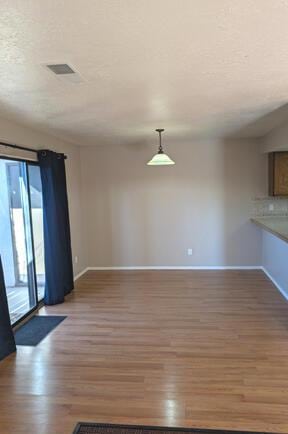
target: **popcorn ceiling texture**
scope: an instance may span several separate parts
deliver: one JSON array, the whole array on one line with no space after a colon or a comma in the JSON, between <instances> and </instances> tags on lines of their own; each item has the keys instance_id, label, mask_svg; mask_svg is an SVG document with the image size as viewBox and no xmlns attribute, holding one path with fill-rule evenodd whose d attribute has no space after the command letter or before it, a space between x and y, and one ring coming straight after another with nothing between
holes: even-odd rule
<instances>
[{"instance_id":1,"label":"popcorn ceiling texture","mask_svg":"<svg viewBox=\"0 0 288 434\"><path fill-rule=\"evenodd\" d=\"M118 0L76 1L2 0L0 22L1 33L0 44L0 116L37 127L80 145L127 144L136 147L157 141L153 129L163 126L167 132L163 140L179 143L197 137L241 137L262 136L275 126L283 112L271 117L265 116L287 102L288 74L287 42L288 1L256 0L156 0ZM71 65L83 77L83 82L75 84L55 76L42 65L63 62Z\"/></svg>"}]
</instances>

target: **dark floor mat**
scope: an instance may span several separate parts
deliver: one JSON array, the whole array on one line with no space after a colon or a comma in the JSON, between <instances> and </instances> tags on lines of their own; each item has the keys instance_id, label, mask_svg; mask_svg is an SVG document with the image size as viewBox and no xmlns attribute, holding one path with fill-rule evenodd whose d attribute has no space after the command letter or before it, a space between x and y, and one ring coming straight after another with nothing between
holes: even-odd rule
<instances>
[{"instance_id":1,"label":"dark floor mat","mask_svg":"<svg viewBox=\"0 0 288 434\"><path fill-rule=\"evenodd\" d=\"M65 316L41 316L37 315L32 318L15 332L15 337L16 345L27 346L36 346L56 327L67 317Z\"/></svg>"},{"instance_id":2,"label":"dark floor mat","mask_svg":"<svg viewBox=\"0 0 288 434\"><path fill-rule=\"evenodd\" d=\"M110 424L90 423L79 423L72 434L270 434L268 433L261 432L255 433L257 432L222 430L207 429L189 428L180 428L158 427L123 425Z\"/></svg>"}]
</instances>

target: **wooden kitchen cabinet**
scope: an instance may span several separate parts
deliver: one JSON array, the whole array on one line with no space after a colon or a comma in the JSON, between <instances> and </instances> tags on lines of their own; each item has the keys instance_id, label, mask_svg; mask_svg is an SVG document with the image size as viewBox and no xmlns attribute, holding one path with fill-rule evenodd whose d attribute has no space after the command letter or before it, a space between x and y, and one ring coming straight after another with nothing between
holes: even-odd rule
<instances>
[{"instance_id":1,"label":"wooden kitchen cabinet","mask_svg":"<svg viewBox=\"0 0 288 434\"><path fill-rule=\"evenodd\" d=\"M288 151L282 151L280 152L275 152L269 153L269 196L288 196Z\"/></svg>"}]
</instances>

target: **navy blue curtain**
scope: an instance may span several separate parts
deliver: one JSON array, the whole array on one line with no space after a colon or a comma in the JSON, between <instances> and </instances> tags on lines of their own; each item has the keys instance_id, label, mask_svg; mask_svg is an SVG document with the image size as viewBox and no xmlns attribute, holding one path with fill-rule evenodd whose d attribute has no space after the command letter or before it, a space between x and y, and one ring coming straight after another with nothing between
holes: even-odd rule
<instances>
[{"instance_id":1,"label":"navy blue curtain","mask_svg":"<svg viewBox=\"0 0 288 434\"><path fill-rule=\"evenodd\" d=\"M11 353L16 351L16 347L13 333L11 325L8 307L6 290L5 285L3 270L2 266L1 257L0 258L0 360L4 359L7 356Z\"/></svg>"},{"instance_id":2,"label":"navy blue curtain","mask_svg":"<svg viewBox=\"0 0 288 434\"><path fill-rule=\"evenodd\" d=\"M63 303L65 295L71 292L74 286L70 229L67 191L65 165L65 160L64 155L47 150L38 151L38 157L40 168L43 196L44 237L45 277L45 288L44 303L48 305Z\"/></svg>"}]
</instances>

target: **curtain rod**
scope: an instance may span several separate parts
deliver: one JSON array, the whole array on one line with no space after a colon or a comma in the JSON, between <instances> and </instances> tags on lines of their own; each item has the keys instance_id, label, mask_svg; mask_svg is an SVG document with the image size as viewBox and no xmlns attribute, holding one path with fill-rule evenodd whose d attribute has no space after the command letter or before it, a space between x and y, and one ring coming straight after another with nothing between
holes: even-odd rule
<instances>
[{"instance_id":1,"label":"curtain rod","mask_svg":"<svg viewBox=\"0 0 288 434\"><path fill-rule=\"evenodd\" d=\"M4 142L0 142L0 146L1 145L5 147L10 147L10 148L22 150L35 153L37 154L39 150L38 150L31 148L18 145L5 143ZM66 157L68 156L64 155L64 159L68 158Z\"/></svg>"}]
</instances>

